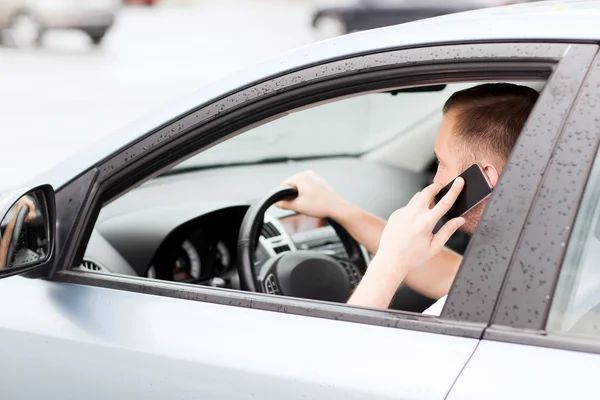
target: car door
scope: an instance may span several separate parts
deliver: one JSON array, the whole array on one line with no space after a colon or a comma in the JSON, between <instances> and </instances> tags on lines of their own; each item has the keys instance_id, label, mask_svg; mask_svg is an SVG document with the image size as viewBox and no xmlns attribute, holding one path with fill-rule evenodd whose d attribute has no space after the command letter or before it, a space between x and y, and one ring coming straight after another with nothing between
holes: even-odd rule
<instances>
[{"instance_id":1,"label":"car door","mask_svg":"<svg viewBox=\"0 0 600 400\"><path fill-rule=\"evenodd\" d=\"M598 109L600 105L600 57L596 56L591 70L587 77L553 154L513 260L490 328L452 390L448 399L532 399L597 398L597 372L600 367L600 158L597 153L600 140L600 127Z\"/></svg>"},{"instance_id":2,"label":"car door","mask_svg":"<svg viewBox=\"0 0 600 400\"><path fill-rule=\"evenodd\" d=\"M203 105L133 143L70 182L57 192L57 242L52 274L42 272L0 280L0 344L3 356L0 372L9 378L0 387L3 398L112 398L321 399L338 398L363 399L444 398L475 349L491 315L507 265L516 244L511 235L520 230L541 176L534 173L516 197L495 195L469 247L459 275L440 318L416 314L355 308L334 304L122 276L69 270L79 263L100 205L156 174L178 160L250 126L299 106L359 91L428 83L444 78L537 76L547 74L551 76L512 159L515 167L507 169L498 187L498 194L523 172L517 164L529 155L539 134L553 143L596 49L590 45L497 43L474 45L438 46L359 56L314 66L272 78ZM480 251L497 228L507 236L499 252ZM544 169L550 156L543 154L526 164L532 171ZM484 277L477 265L485 255L486 266L496 266ZM511 218L499 219L492 212L511 208ZM535 123L545 122L543 135Z\"/></svg>"}]
</instances>

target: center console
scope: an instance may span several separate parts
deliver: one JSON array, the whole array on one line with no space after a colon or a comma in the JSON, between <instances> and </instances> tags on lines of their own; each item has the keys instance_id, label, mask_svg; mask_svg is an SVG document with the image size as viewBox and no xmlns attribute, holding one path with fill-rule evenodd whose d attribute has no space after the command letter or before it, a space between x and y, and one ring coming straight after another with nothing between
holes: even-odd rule
<instances>
[{"instance_id":1,"label":"center console","mask_svg":"<svg viewBox=\"0 0 600 400\"><path fill-rule=\"evenodd\" d=\"M347 257L347 254L334 229L327 223L325 219L311 217L300 214L296 214L279 218L275 218L267 215L262 229L260 241L271 257L286 251L297 250L308 250L338 257Z\"/></svg>"}]
</instances>

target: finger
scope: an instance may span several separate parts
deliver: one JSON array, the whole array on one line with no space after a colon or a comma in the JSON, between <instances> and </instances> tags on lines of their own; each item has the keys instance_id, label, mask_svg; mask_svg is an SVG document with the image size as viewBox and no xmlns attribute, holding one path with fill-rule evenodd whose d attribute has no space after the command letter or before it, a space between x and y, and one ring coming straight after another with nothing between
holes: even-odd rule
<instances>
[{"instance_id":1,"label":"finger","mask_svg":"<svg viewBox=\"0 0 600 400\"><path fill-rule=\"evenodd\" d=\"M276 202L275 205L277 207L285 210L289 209L290 206L289 201L281 200L283 201Z\"/></svg>"},{"instance_id":2,"label":"finger","mask_svg":"<svg viewBox=\"0 0 600 400\"><path fill-rule=\"evenodd\" d=\"M282 182L282 185L286 186L290 186L296 188L298 184L298 183L306 173L307 172L300 172L286 179Z\"/></svg>"},{"instance_id":3,"label":"finger","mask_svg":"<svg viewBox=\"0 0 600 400\"><path fill-rule=\"evenodd\" d=\"M29 213L28 216L29 221L32 221L36 219L37 217L35 210L32 209L31 208Z\"/></svg>"},{"instance_id":4,"label":"finger","mask_svg":"<svg viewBox=\"0 0 600 400\"><path fill-rule=\"evenodd\" d=\"M446 223L434 236L431 243L433 248L437 250L442 248L447 242L454 233L464 224L466 220L462 217L458 217L451 220Z\"/></svg>"},{"instance_id":5,"label":"finger","mask_svg":"<svg viewBox=\"0 0 600 400\"><path fill-rule=\"evenodd\" d=\"M29 212L34 213L35 213L36 208L34 203L30 200L28 199L25 204L26 204L29 210Z\"/></svg>"},{"instance_id":6,"label":"finger","mask_svg":"<svg viewBox=\"0 0 600 400\"><path fill-rule=\"evenodd\" d=\"M286 180L281 183L281 186L287 186L295 188L297 188L298 184L297 185L297 180L293 179L295 178L293 177Z\"/></svg>"},{"instance_id":7,"label":"finger","mask_svg":"<svg viewBox=\"0 0 600 400\"><path fill-rule=\"evenodd\" d=\"M431 212L433 223L437 223L450 209L454 204L457 198L461 192L464 186L464 178L458 177L453 183L450 189L442 198L433 208Z\"/></svg>"},{"instance_id":8,"label":"finger","mask_svg":"<svg viewBox=\"0 0 600 400\"><path fill-rule=\"evenodd\" d=\"M420 207L429 209L429 205L431 204L435 197L435 196L444 186L439 183L433 183L421 191L421 195L419 199L419 205Z\"/></svg>"},{"instance_id":9,"label":"finger","mask_svg":"<svg viewBox=\"0 0 600 400\"><path fill-rule=\"evenodd\" d=\"M408 208L412 209L416 207L417 204L419 204L419 199L421 195L421 194L420 190L419 192L415 193L409 202L402 208Z\"/></svg>"}]
</instances>

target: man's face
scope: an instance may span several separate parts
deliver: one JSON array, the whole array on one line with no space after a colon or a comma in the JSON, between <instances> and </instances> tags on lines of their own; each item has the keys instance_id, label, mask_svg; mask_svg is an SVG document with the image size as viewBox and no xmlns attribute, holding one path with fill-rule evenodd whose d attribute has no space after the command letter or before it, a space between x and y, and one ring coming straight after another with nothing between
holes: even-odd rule
<instances>
[{"instance_id":1,"label":"man's face","mask_svg":"<svg viewBox=\"0 0 600 400\"><path fill-rule=\"evenodd\" d=\"M444 187L471 165L465 165L464 156L464 149L459 146L453 129L456 118L456 112L450 111L445 114L440 127L434 145L434 149L438 162L438 166L436 174L433 182L442 184ZM473 233L487 203L487 198L464 215L466 222L460 229L469 235Z\"/></svg>"},{"instance_id":2,"label":"man's face","mask_svg":"<svg viewBox=\"0 0 600 400\"><path fill-rule=\"evenodd\" d=\"M456 117L454 112L449 111L444 117L440 126L434 145L434 149L438 164L437 171L433 182L440 183L445 186L463 172L463 161L458 151L455 135L453 133L453 129Z\"/></svg>"}]
</instances>

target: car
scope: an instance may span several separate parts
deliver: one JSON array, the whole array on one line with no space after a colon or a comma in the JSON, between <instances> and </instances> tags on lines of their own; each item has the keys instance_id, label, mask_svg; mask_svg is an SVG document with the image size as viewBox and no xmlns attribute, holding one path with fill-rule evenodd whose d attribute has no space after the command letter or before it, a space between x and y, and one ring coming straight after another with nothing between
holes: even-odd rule
<instances>
[{"instance_id":1,"label":"car","mask_svg":"<svg viewBox=\"0 0 600 400\"><path fill-rule=\"evenodd\" d=\"M479 10L344 36L302 47L210 84L160 112L155 112L0 196L2 235L0 247L0 343L3 398L31 398L392 399L511 399L587 397L595 393L595 375L600 362L599 308L600 206L599 116L600 58L600 1L573 1ZM333 220L310 218L271 206L280 199L296 195L293 189L280 184L290 174L311 168L320 174L344 197L385 219L431 181L435 162L432 150L444 103L450 93L483 82L519 82L541 92L466 250L459 270L440 315L422 314L423 299L408 295L385 310L346 305L345 297L367 268L371 255ZM22 163L35 163L24 149Z\"/></svg>"},{"instance_id":2,"label":"car","mask_svg":"<svg viewBox=\"0 0 600 400\"><path fill-rule=\"evenodd\" d=\"M527 0L459 0L455 1L409 0L355 0L332 6L323 6L316 9L312 17L312 27L319 33L322 38L328 38L353 32L399 24L448 14L488 7L500 6L525 2Z\"/></svg>"},{"instance_id":3,"label":"car","mask_svg":"<svg viewBox=\"0 0 600 400\"><path fill-rule=\"evenodd\" d=\"M148 6L152 6L156 5L159 1L160 0L123 0L123 3L126 4L139 4Z\"/></svg>"},{"instance_id":4,"label":"car","mask_svg":"<svg viewBox=\"0 0 600 400\"><path fill-rule=\"evenodd\" d=\"M3 37L3 41L11 45L19 47L28 47L40 44L46 31L56 29L65 29L80 30L87 34L94 45L99 45L114 23L120 6L119 0L8 0L3 0L0 4L0 33Z\"/></svg>"}]
</instances>

